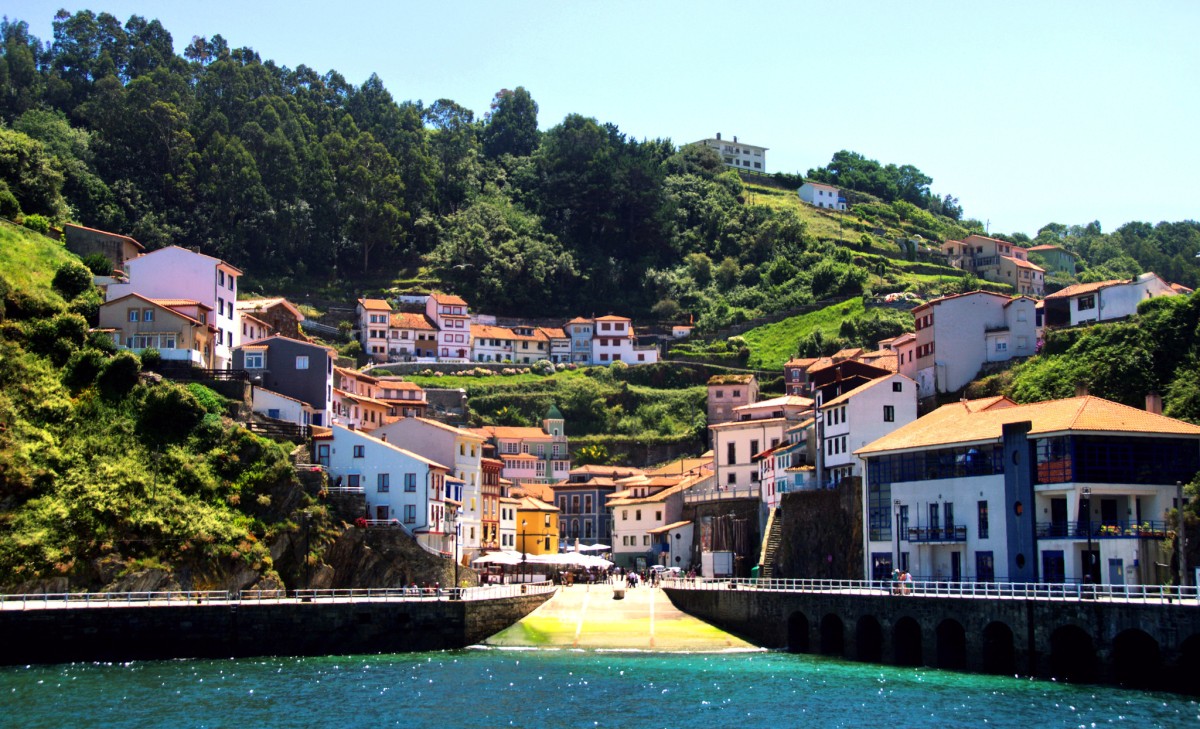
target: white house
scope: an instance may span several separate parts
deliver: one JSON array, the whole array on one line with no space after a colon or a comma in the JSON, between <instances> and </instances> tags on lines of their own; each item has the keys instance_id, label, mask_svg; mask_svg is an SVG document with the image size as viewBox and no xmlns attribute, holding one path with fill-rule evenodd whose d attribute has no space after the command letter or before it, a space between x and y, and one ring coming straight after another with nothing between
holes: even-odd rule
<instances>
[{"instance_id":1,"label":"white house","mask_svg":"<svg viewBox=\"0 0 1200 729\"><path fill-rule=\"evenodd\" d=\"M463 482L459 518L461 539L460 546L465 554L472 555L480 550L482 534L482 457L484 438L476 433L431 420L413 417L401 419L378 428L373 434L383 440L442 464L453 465L453 475Z\"/></svg>"},{"instance_id":2,"label":"white house","mask_svg":"<svg viewBox=\"0 0 1200 729\"><path fill-rule=\"evenodd\" d=\"M958 581L1085 582L1116 584L1161 584L1170 574L1158 565L1171 561L1162 544L1179 482L1189 482L1200 468L1200 426L1097 398L1088 396L1020 405L1002 397L951 403L855 451L867 463L864 484L866 573L876 580L887 577L895 565L918 578Z\"/></svg>"},{"instance_id":3,"label":"white house","mask_svg":"<svg viewBox=\"0 0 1200 729\"><path fill-rule=\"evenodd\" d=\"M1015 357L1027 357L1036 353L1036 301L1026 296L1015 297L984 291L948 296L933 300L912 310L915 322L915 372L921 398L959 390L973 379L985 363L1006 361ZM914 366L908 363L900 363L900 372L911 372Z\"/></svg>"},{"instance_id":4,"label":"white house","mask_svg":"<svg viewBox=\"0 0 1200 729\"><path fill-rule=\"evenodd\" d=\"M380 363L388 361L388 334L391 306L387 300L363 298L357 301L356 312L361 340L360 341L364 351L372 362Z\"/></svg>"},{"instance_id":5,"label":"white house","mask_svg":"<svg viewBox=\"0 0 1200 729\"><path fill-rule=\"evenodd\" d=\"M818 392L818 421L821 465L819 469L821 481L834 486L845 479L863 474L862 462L854 451L917 419L918 398L916 384L912 379L900 374L881 377L826 402L820 402L822 393Z\"/></svg>"},{"instance_id":6,"label":"white house","mask_svg":"<svg viewBox=\"0 0 1200 729\"><path fill-rule=\"evenodd\" d=\"M499 538L500 550L516 550L517 521L517 508L521 500L514 498L502 496L499 499Z\"/></svg>"},{"instance_id":7,"label":"white house","mask_svg":"<svg viewBox=\"0 0 1200 729\"><path fill-rule=\"evenodd\" d=\"M794 396L785 396L736 408L737 420L709 426L711 433L714 452L715 487L719 489L745 489L750 496L759 497L759 466L754 457L769 449L774 448L784 441L785 429L811 413L812 400Z\"/></svg>"},{"instance_id":8,"label":"white house","mask_svg":"<svg viewBox=\"0 0 1200 729\"><path fill-rule=\"evenodd\" d=\"M262 387L256 386L252 389L252 411L274 419L281 420L299 425L308 425L313 423L315 418L320 415L321 411L302 401Z\"/></svg>"},{"instance_id":9,"label":"white house","mask_svg":"<svg viewBox=\"0 0 1200 729\"><path fill-rule=\"evenodd\" d=\"M438 331L437 338L438 349L437 354L439 361L456 362L468 362L471 355L472 342L469 310L467 302L459 296L441 293L432 293L426 301L426 315L435 325Z\"/></svg>"},{"instance_id":10,"label":"white house","mask_svg":"<svg viewBox=\"0 0 1200 729\"><path fill-rule=\"evenodd\" d=\"M670 556L657 529L680 523L683 506L683 492L709 476L693 473L673 476L636 476L622 480L623 490L615 493L607 500L612 516L612 548L613 560L618 566L640 569L656 564L667 565Z\"/></svg>"},{"instance_id":11,"label":"white house","mask_svg":"<svg viewBox=\"0 0 1200 729\"><path fill-rule=\"evenodd\" d=\"M326 465L331 480L345 487L364 489L367 505L367 519L398 523L429 548L442 552L446 551L446 539L451 537L446 518L445 480L450 469L434 461L363 432L333 425L328 434L313 435L319 463Z\"/></svg>"},{"instance_id":12,"label":"white house","mask_svg":"<svg viewBox=\"0 0 1200 729\"><path fill-rule=\"evenodd\" d=\"M218 369L228 369L231 365L233 348L240 344L241 327L235 305L237 298L237 281L243 272L222 260L176 246L169 246L128 260L124 263L128 279L128 283L112 283L107 287L106 300L112 301L133 293L152 299L181 299L196 302L207 307L211 313L207 323L213 327L213 357L209 366Z\"/></svg>"},{"instance_id":13,"label":"white house","mask_svg":"<svg viewBox=\"0 0 1200 729\"><path fill-rule=\"evenodd\" d=\"M1156 274L1149 271L1129 280L1111 280L1070 286L1045 297L1044 301L1046 327L1074 326L1091 322L1116 320L1132 316L1141 302L1154 297L1176 295L1178 291Z\"/></svg>"},{"instance_id":14,"label":"white house","mask_svg":"<svg viewBox=\"0 0 1200 729\"><path fill-rule=\"evenodd\" d=\"M766 173L765 153L768 148L740 142L736 135L731 140L723 140L721 133L717 133L715 137L702 140L698 142L715 150L721 157L725 165L742 170L748 170Z\"/></svg>"},{"instance_id":15,"label":"white house","mask_svg":"<svg viewBox=\"0 0 1200 729\"><path fill-rule=\"evenodd\" d=\"M829 184L809 181L804 183L798 190L798 195L802 201L816 207L843 211L847 209L846 199L837 187Z\"/></svg>"}]
</instances>

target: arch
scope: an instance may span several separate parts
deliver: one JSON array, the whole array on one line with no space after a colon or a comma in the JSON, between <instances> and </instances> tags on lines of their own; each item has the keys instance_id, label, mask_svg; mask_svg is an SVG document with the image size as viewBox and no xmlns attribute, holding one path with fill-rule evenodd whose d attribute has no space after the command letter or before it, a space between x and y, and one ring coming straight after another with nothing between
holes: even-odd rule
<instances>
[{"instance_id":1,"label":"arch","mask_svg":"<svg viewBox=\"0 0 1200 729\"><path fill-rule=\"evenodd\" d=\"M985 626L983 633L982 658L982 670L987 673L1005 675L1012 675L1016 673L1016 662L1013 631L1006 623L995 621Z\"/></svg>"},{"instance_id":2,"label":"arch","mask_svg":"<svg viewBox=\"0 0 1200 729\"><path fill-rule=\"evenodd\" d=\"M1113 666L1114 677L1121 685L1136 688L1161 688L1162 659L1158 642L1146 632L1138 629L1127 629L1117 634L1113 640L1111 665Z\"/></svg>"},{"instance_id":3,"label":"arch","mask_svg":"<svg viewBox=\"0 0 1200 729\"><path fill-rule=\"evenodd\" d=\"M1189 693L1196 693L1195 681L1191 677L1200 675L1200 633L1191 635L1182 642L1180 646L1178 661L1173 671L1169 672L1173 679L1172 683L1167 686L1171 690Z\"/></svg>"},{"instance_id":4,"label":"arch","mask_svg":"<svg viewBox=\"0 0 1200 729\"><path fill-rule=\"evenodd\" d=\"M840 657L844 655L844 624L840 617L832 613L826 615L821 619L820 628L820 652L825 655L830 655Z\"/></svg>"},{"instance_id":5,"label":"arch","mask_svg":"<svg viewBox=\"0 0 1200 729\"><path fill-rule=\"evenodd\" d=\"M788 651L792 653L810 653L809 626L809 621L803 613L798 611L791 614L788 620Z\"/></svg>"},{"instance_id":6,"label":"arch","mask_svg":"<svg viewBox=\"0 0 1200 729\"><path fill-rule=\"evenodd\" d=\"M857 660L878 663L882 662L883 644L883 629L878 620L873 615L866 615L858 619L855 630L856 656Z\"/></svg>"},{"instance_id":7,"label":"arch","mask_svg":"<svg viewBox=\"0 0 1200 729\"><path fill-rule=\"evenodd\" d=\"M1097 655L1092 637L1087 632L1075 625L1065 625L1056 629L1050 636L1050 671L1052 677L1074 682L1093 682L1096 678Z\"/></svg>"},{"instance_id":8,"label":"arch","mask_svg":"<svg viewBox=\"0 0 1200 729\"><path fill-rule=\"evenodd\" d=\"M964 670L966 666L966 639L965 630L959 622L953 619L945 619L936 627L936 640L937 666L942 669L957 670Z\"/></svg>"},{"instance_id":9,"label":"arch","mask_svg":"<svg viewBox=\"0 0 1200 729\"><path fill-rule=\"evenodd\" d=\"M917 621L910 617L902 617L893 625L892 636L894 663L903 666L919 666L923 664L921 627Z\"/></svg>"}]
</instances>

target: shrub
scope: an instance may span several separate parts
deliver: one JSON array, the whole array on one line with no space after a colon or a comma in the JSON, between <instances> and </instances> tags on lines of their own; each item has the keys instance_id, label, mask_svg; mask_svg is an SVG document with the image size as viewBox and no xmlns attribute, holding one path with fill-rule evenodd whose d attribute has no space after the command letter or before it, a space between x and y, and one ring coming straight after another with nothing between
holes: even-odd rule
<instances>
[{"instance_id":1,"label":"shrub","mask_svg":"<svg viewBox=\"0 0 1200 729\"><path fill-rule=\"evenodd\" d=\"M98 376L97 383L101 392L108 400L119 400L129 393L137 383L141 366L139 358L131 352L121 351L107 362Z\"/></svg>"},{"instance_id":2,"label":"shrub","mask_svg":"<svg viewBox=\"0 0 1200 729\"><path fill-rule=\"evenodd\" d=\"M142 350L139 356L141 360L143 368L154 370L158 369L162 361L161 353L157 348L149 347Z\"/></svg>"},{"instance_id":3,"label":"shrub","mask_svg":"<svg viewBox=\"0 0 1200 729\"><path fill-rule=\"evenodd\" d=\"M554 373L555 369L554 364L548 360L540 360L531 367L531 370L535 373L541 375L550 375Z\"/></svg>"},{"instance_id":4,"label":"shrub","mask_svg":"<svg viewBox=\"0 0 1200 729\"><path fill-rule=\"evenodd\" d=\"M72 354L63 371L63 383L76 392L91 386L109 358L104 353L94 348L89 347L77 351Z\"/></svg>"},{"instance_id":5,"label":"shrub","mask_svg":"<svg viewBox=\"0 0 1200 729\"><path fill-rule=\"evenodd\" d=\"M4 181L0 180L0 217L11 219L17 218L20 214L20 206L18 201Z\"/></svg>"},{"instance_id":6,"label":"shrub","mask_svg":"<svg viewBox=\"0 0 1200 729\"><path fill-rule=\"evenodd\" d=\"M92 253L82 258L82 264L88 268L94 276L106 276L111 274L114 269L114 265L106 256L101 253Z\"/></svg>"},{"instance_id":7,"label":"shrub","mask_svg":"<svg viewBox=\"0 0 1200 729\"><path fill-rule=\"evenodd\" d=\"M163 384L149 388L138 414L138 430L144 438L161 442L168 442L182 440L201 422L206 413L204 406L190 391L174 384Z\"/></svg>"},{"instance_id":8,"label":"shrub","mask_svg":"<svg viewBox=\"0 0 1200 729\"><path fill-rule=\"evenodd\" d=\"M25 216L22 224L25 228L44 235L48 235L51 227L49 219L39 214L34 214Z\"/></svg>"},{"instance_id":9,"label":"shrub","mask_svg":"<svg viewBox=\"0 0 1200 729\"><path fill-rule=\"evenodd\" d=\"M80 261L73 259L69 259L59 266L52 280L52 287L68 301L73 299L91 288L92 284L92 272Z\"/></svg>"}]
</instances>

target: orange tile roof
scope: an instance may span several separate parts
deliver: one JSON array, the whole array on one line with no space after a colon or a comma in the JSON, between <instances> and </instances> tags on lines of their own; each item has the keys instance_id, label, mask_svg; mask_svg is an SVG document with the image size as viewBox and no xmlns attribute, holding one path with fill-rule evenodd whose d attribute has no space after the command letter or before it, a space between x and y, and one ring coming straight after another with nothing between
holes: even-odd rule
<instances>
[{"instance_id":1,"label":"orange tile roof","mask_svg":"<svg viewBox=\"0 0 1200 729\"><path fill-rule=\"evenodd\" d=\"M1046 300L1068 298L1075 296L1092 293L1111 286L1129 283L1127 280L1119 279L1072 285L1044 297Z\"/></svg>"},{"instance_id":2,"label":"orange tile roof","mask_svg":"<svg viewBox=\"0 0 1200 729\"><path fill-rule=\"evenodd\" d=\"M434 301L440 304L458 305L467 306L467 302L459 296L451 294L439 293L434 293L430 295Z\"/></svg>"},{"instance_id":3,"label":"orange tile roof","mask_svg":"<svg viewBox=\"0 0 1200 729\"><path fill-rule=\"evenodd\" d=\"M1011 261L1019 268L1026 268L1041 272L1046 271L1043 268L1026 260L1014 257L1002 256L1004 258Z\"/></svg>"},{"instance_id":4,"label":"orange tile roof","mask_svg":"<svg viewBox=\"0 0 1200 729\"><path fill-rule=\"evenodd\" d=\"M498 326L479 324L471 324L471 334L473 338L508 339L515 339L518 337L510 329Z\"/></svg>"},{"instance_id":5,"label":"orange tile roof","mask_svg":"<svg viewBox=\"0 0 1200 729\"><path fill-rule=\"evenodd\" d=\"M791 358L785 363L785 367L795 367L806 368L816 363L819 358Z\"/></svg>"},{"instance_id":6,"label":"orange tile roof","mask_svg":"<svg viewBox=\"0 0 1200 729\"><path fill-rule=\"evenodd\" d=\"M543 327L539 327L539 330L549 338L554 339L565 339L569 337L563 328Z\"/></svg>"},{"instance_id":7,"label":"orange tile roof","mask_svg":"<svg viewBox=\"0 0 1200 729\"><path fill-rule=\"evenodd\" d=\"M435 326L424 313L404 312L394 312L389 319L389 325L394 328L406 329L435 330Z\"/></svg>"},{"instance_id":8,"label":"orange tile roof","mask_svg":"<svg viewBox=\"0 0 1200 729\"><path fill-rule=\"evenodd\" d=\"M608 315L604 316L598 317L594 321L608 321L612 322L617 321L631 321L630 317L624 317L613 315Z\"/></svg>"},{"instance_id":9,"label":"orange tile roof","mask_svg":"<svg viewBox=\"0 0 1200 729\"><path fill-rule=\"evenodd\" d=\"M542 429L534 427L510 426L483 426L472 430L478 432L489 438L493 437L501 439L543 439L548 440L552 437Z\"/></svg>"},{"instance_id":10,"label":"orange tile roof","mask_svg":"<svg viewBox=\"0 0 1200 729\"><path fill-rule=\"evenodd\" d=\"M373 299L363 298L358 300L358 303L366 310L380 310L391 311L391 306L386 300L378 299Z\"/></svg>"},{"instance_id":11,"label":"orange tile roof","mask_svg":"<svg viewBox=\"0 0 1200 729\"><path fill-rule=\"evenodd\" d=\"M1039 245L1028 248L1027 250L1033 252L1049 251L1054 250L1066 250L1061 247L1056 245L1044 245Z\"/></svg>"},{"instance_id":12,"label":"orange tile roof","mask_svg":"<svg viewBox=\"0 0 1200 729\"><path fill-rule=\"evenodd\" d=\"M587 318L581 317L575 317L567 322L567 324L591 324L592 320Z\"/></svg>"},{"instance_id":13,"label":"orange tile roof","mask_svg":"<svg viewBox=\"0 0 1200 729\"><path fill-rule=\"evenodd\" d=\"M63 225L64 228L73 228L86 231L93 232L121 239L130 243L140 250L144 250L144 246L131 237L125 235L119 234L75 224L67 223Z\"/></svg>"},{"instance_id":14,"label":"orange tile roof","mask_svg":"<svg viewBox=\"0 0 1200 729\"><path fill-rule=\"evenodd\" d=\"M948 295L931 300L924 304L920 304L911 310L914 314L920 311L938 304L955 299L984 294L991 296L1007 299L1011 299L1012 297L992 291L977 290L975 291Z\"/></svg>"},{"instance_id":15,"label":"orange tile roof","mask_svg":"<svg viewBox=\"0 0 1200 729\"><path fill-rule=\"evenodd\" d=\"M983 401L964 401L946 405L854 452L859 455L959 444L995 441L1001 437L1003 424L1026 421L1032 422L1031 436L1069 431L1188 436L1200 437L1200 427L1192 424L1092 396L1085 396L1023 405L1016 405L1006 398L990 398Z\"/></svg>"}]
</instances>

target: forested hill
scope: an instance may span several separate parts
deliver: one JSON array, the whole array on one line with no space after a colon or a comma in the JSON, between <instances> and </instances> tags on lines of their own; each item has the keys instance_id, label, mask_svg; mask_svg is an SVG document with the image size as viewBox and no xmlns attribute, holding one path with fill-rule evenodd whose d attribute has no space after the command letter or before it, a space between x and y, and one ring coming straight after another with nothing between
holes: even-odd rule
<instances>
[{"instance_id":1,"label":"forested hill","mask_svg":"<svg viewBox=\"0 0 1200 729\"><path fill-rule=\"evenodd\" d=\"M0 216L36 216L130 234L152 250L167 244L188 245L247 269L249 289L283 293L332 283L345 292L374 292L413 280L463 293L477 310L498 314L560 315L614 311L645 317L688 319L710 329L747 318L877 286L913 286L895 238L919 235L927 242L983 231L977 221L963 221L957 199L929 191L933 180L911 165L884 165L846 150L808 175L849 189L853 210L841 216L755 202L756 195L706 147L678 147L668 139L631 140L614 125L573 114L541 133L537 104L526 88L500 89L483 119L450 99L399 102L376 75L358 85L334 71L281 67L248 48L231 48L222 37L194 38L178 56L169 31L157 21L84 11L56 16L53 39L43 44L20 19L0 24ZM1136 237L1144 252L1178 264L1174 279L1195 285L1196 225L1185 224L1161 247L1158 227ZM1096 240L1089 229L1060 226L1047 234L1097 251L1119 271L1151 265L1119 245ZM781 173L776 187L794 191L802 177Z\"/></svg>"}]
</instances>

